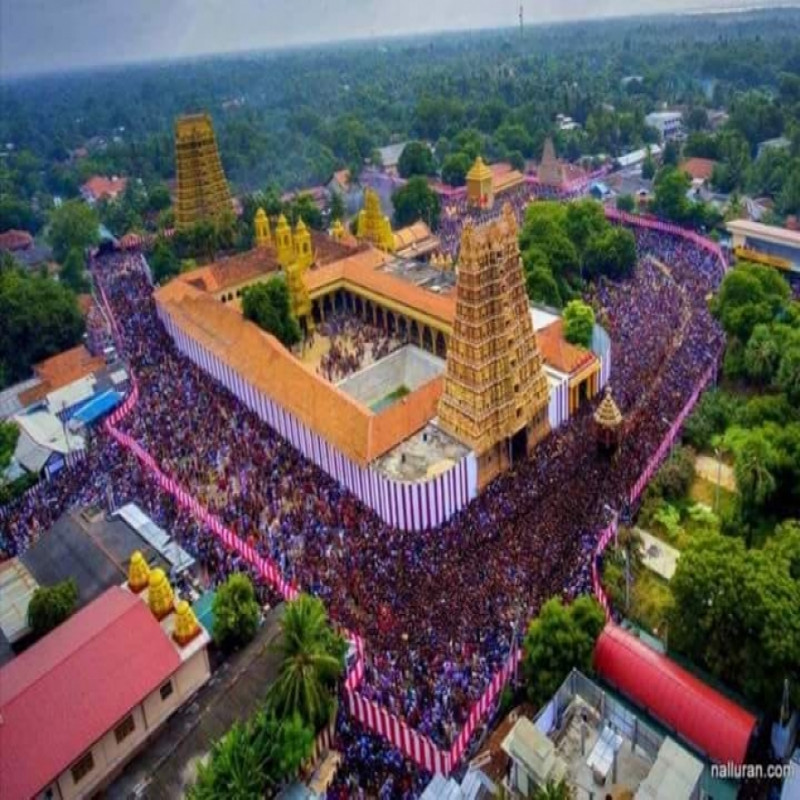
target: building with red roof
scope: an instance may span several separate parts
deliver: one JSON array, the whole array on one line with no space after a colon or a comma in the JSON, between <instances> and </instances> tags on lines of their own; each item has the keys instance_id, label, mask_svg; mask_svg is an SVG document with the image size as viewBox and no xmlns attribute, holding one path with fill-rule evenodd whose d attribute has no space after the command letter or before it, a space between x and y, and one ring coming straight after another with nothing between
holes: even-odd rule
<instances>
[{"instance_id":1,"label":"building with red roof","mask_svg":"<svg viewBox=\"0 0 800 800\"><path fill-rule=\"evenodd\" d=\"M81 186L80 191L81 195L87 203L94 204L104 199L114 201L125 191L127 184L127 178L114 176L109 178L97 175L91 177Z\"/></svg>"},{"instance_id":2,"label":"building with red roof","mask_svg":"<svg viewBox=\"0 0 800 800\"><path fill-rule=\"evenodd\" d=\"M0 796L5 800L26 800L34 796L69 798L91 796L104 786L145 742L210 676L207 652L208 634L200 627L200 634L182 647L172 639L177 614L173 613L159 622L148 607L144 597L114 586L0 670Z\"/></svg>"},{"instance_id":3,"label":"building with red roof","mask_svg":"<svg viewBox=\"0 0 800 800\"><path fill-rule=\"evenodd\" d=\"M757 718L664 655L650 648L635 636L612 624L606 626L597 642L594 655L595 668L600 677L710 760L722 764L741 764L745 762L752 735L756 726Z\"/></svg>"}]
</instances>

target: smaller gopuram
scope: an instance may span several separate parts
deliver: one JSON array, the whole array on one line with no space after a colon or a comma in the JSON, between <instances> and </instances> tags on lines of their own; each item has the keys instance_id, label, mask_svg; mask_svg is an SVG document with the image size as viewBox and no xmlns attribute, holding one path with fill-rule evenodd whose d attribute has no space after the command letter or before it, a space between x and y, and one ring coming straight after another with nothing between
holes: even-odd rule
<instances>
[{"instance_id":1,"label":"smaller gopuram","mask_svg":"<svg viewBox=\"0 0 800 800\"><path fill-rule=\"evenodd\" d=\"M201 221L212 221L223 212L231 210L231 197L220 159L210 114L205 113L178 117L175 126L177 197L175 208L175 224L178 229L185 229Z\"/></svg>"},{"instance_id":2,"label":"smaller gopuram","mask_svg":"<svg viewBox=\"0 0 800 800\"><path fill-rule=\"evenodd\" d=\"M299 261L295 261L285 268L287 287L289 291L291 312L306 333L312 333L315 327L312 314L312 306L310 297L304 277L305 270Z\"/></svg>"},{"instance_id":3,"label":"smaller gopuram","mask_svg":"<svg viewBox=\"0 0 800 800\"><path fill-rule=\"evenodd\" d=\"M549 389L532 322L519 250L517 224L510 206L506 203L501 220L481 229L468 224L463 231L458 269L455 317L449 345L444 391L438 406L438 423L441 428L474 451L478 460L478 487L482 488L517 460L525 458L549 431L548 411Z\"/></svg>"},{"instance_id":4,"label":"smaller gopuram","mask_svg":"<svg viewBox=\"0 0 800 800\"><path fill-rule=\"evenodd\" d=\"M301 272L305 272L311 265L313 261L313 253L311 237L310 233L302 218L299 218L295 227L293 240L294 254L294 260L299 265Z\"/></svg>"},{"instance_id":5,"label":"smaller gopuram","mask_svg":"<svg viewBox=\"0 0 800 800\"><path fill-rule=\"evenodd\" d=\"M491 209L494 203L493 173L479 155L466 176L467 198L470 208Z\"/></svg>"},{"instance_id":6,"label":"smaller gopuram","mask_svg":"<svg viewBox=\"0 0 800 800\"><path fill-rule=\"evenodd\" d=\"M292 230L285 216L281 214L278 219L275 231L275 245L277 252L277 259L280 264L285 270L295 259Z\"/></svg>"},{"instance_id":7,"label":"smaller gopuram","mask_svg":"<svg viewBox=\"0 0 800 800\"><path fill-rule=\"evenodd\" d=\"M564 181L564 174L563 167L557 158L552 138L548 137L545 141L541 160L537 172L538 180L541 185L552 187L561 187Z\"/></svg>"},{"instance_id":8,"label":"smaller gopuram","mask_svg":"<svg viewBox=\"0 0 800 800\"><path fill-rule=\"evenodd\" d=\"M389 219L382 213L379 196L374 190L367 188L364 194L364 207L359 213L357 223L357 239L369 242L381 250L388 252L394 252L394 237Z\"/></svg>"}]
</instances>

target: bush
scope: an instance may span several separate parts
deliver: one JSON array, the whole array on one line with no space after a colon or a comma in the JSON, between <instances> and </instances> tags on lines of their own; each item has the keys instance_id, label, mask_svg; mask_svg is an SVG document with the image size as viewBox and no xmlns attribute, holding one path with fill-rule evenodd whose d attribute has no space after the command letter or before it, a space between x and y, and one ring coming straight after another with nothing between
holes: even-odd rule
<instances>
[{"instance_id":1,"label":"bush","mask_svg":"<svg viewBox=\"0 0 800 800\"><path fill-rule=\"evenodd\" d=\"M73 578L48 587L40 587L35 590L28 607L28 624L37 639L42 637L62 623L74 612L78 597L77 585Z\"/></svg>"},{"instance_id":2,"label":"bush","mask_svg":"<svg viewBox=\"0 0 800 800\"><path fill-rule=\"evenodd\" d=\"M658 471L654 479L655 491L667 501L676 501L685 497L695 477L695 470L694 466L695 454L691 448L681 447L675 447L671 454Z\"/></svg>"},{"instance_id":3,"label":"bush","mask_svg":"<svg viewBox=\"0 0 800 800\"><path fill-rule=\"evenodd\" d=\"M221 649L229 651L243 646L253 639L257 630L260 618L260 610L250 578L244 574L233 574L218 589L213 602L213 614L214 618L213 639Z\"/></svg>"},{"instance_id":4,"label":"bush","mask_svg":"<svg viewBox=\"0 0 800 800\"><path fill-rule=\"evenodd\" d=\"M575 300L568 303L564 311L564 325L565 337L568 342L584 347L590 347L595 320L594 312L589 305L579 300Z\"/></svg>"}]
</instances>

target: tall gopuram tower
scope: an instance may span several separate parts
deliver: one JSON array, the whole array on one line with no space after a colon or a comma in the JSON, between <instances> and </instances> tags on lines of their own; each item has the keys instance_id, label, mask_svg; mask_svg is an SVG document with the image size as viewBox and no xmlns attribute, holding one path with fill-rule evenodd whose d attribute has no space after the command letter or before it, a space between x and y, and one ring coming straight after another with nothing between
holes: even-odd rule
<instances>
[{"instance_id":1,"label":"tall gopuram tower","mask_svg":"<svg viewBox=\"0 0 800 800\"><path fill-rule=\"evenodd\" d=\"M231 209L231 197L220 159L210 114L205 113L178 117L175 126L176 165L177 181L177 201L175 209L175 222L178 229L185 229L202 220L213 220L222 212Z\"/></svg>"},{"instance_id":2,"label":"tall gopuram tower","mask_svg":"<svg viewBox=\"0 0 800 800\"><path fill-rule=\"evenodd\" d=\"M367 188L364 193L364 208L359 212L357 224L357 239L368 241L380 249L391 253L394 249L394 238L389 219L382 212L378 195L374 190Z\"/></svg>"},{"instance_id":3,"label":"tall gopuram tower","mask_svg":"<svg viewBox=\"0 0 800 800\"><path fill-rule=\"evenodd\" d=\"M546 186L559 187L562 185L564 179L562 166L556 156L552 138L547 137L544 144L542 156L537 172L539 183Z\"/></svg>"},{"instance_id":4,"label":"tall gopuram tower","mask_svg":"<svg viewBox=\"0 0 800 800\"><path fill-rule=\"evenodd\" d=\"M530 314L517 238L517 225L510 206L506 203L501 220L483 229L475 229L470 223L463 230L457 281L456 312L448 349L445 385L438 411L438 425L473 450L478 458L478 486L482 488L515 461L526 457L549 431L548 413L549 391Z\"/></svg>"},{"instance_id":5,"label":"tall gopuram tower","mask_svg":"<svg viewBox=\"0 0 800 800\"><path fill-rule=\"evenodd\" d=\"M493 177L490 169L479 155L466 176L467 196L468 204L474 208L491 209L494 204Z\"/></svg>"}]
</instances>

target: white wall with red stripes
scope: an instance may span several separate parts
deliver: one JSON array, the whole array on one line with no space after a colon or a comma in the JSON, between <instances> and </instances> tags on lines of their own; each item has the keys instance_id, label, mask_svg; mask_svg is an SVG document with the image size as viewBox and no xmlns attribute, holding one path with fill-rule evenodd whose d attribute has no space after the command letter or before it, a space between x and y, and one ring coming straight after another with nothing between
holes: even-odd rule
<instances>
[{"instance_id":1,"label":"white wall with red stripes","mask_svg":"<svg viewBox=\"0 0 800 800\"><path fill-rule=\"evenodd\" d=\"M468 504L477 495L477 459L472 451L446 471L428 480L409 482L394 480L371 468L358 465L253 385L244 377L184 332L174 321L162 305L158 305L158 314L178 349L202 369L223 384L249 408L298 450L370 507L389 525L406 531L420 531L440 526Z\"/></svg>"}]
</instances>

